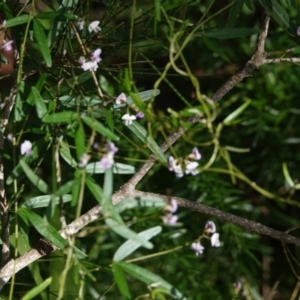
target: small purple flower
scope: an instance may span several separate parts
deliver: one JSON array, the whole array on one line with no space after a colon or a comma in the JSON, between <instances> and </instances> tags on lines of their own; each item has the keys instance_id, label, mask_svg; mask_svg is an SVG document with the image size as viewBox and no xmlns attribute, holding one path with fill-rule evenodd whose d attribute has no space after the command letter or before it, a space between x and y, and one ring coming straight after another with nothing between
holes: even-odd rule
<instances>
[{"instance_id":1,"label":"small purple flower","mask_svg":"<svg viewBox=\"0 0 300 300\"><path fill-rule=\"evenodd\" d=\"M101 160L100 161L100 165L105 169L109 169L113 166L114 162L113 155L109 153L108 154L108 155L103 156Z\"/></svg>"},{"instance_id":2,"label":"small purple flower","mask_svg":"<svg viewBox=\"0 0 300 300\"><path fill-rule=\"evenodd\" d=\"M116 98L115 102L118 106L119 105L123 103L126 103L126 99L127 99L125 94L123 93L122 93Z\"/></svg>"},{"instance_id":3,"label":"small purple flower","mask_svg":"<svg viewBox=\"0 0 300 300\"><path fill-rule=\"evenodd\" d=\"M100 21L94 21L90 23L88 27L88 29L90 33L95 32L93 33L97 33L102 29L98 26L100 22Z\"/></svg>"},{"instance_id":4,"label":"small purple flower","mask_svg":"<svg viewBox=\"0 0 300 300\"><path fill-rule=\"evenodd\" d=\"M207 221L205 225L204 230L206 233L215 233L216 231L216 226L214 222L212 221Z\"/></svg>"},{"instance_id":5,"label":"small purple flower","mask_svg":"<svg viewBox=\"0 0 300 300\"><path fill-rule=\"evenodd\" d=\"M113 142L107 142L105 146L108 152L114 154L119 150L118 147L117 148Z\"/></svg>"},{"instance_id":6,"label":"small purple flower","mask_svg":"<svg viewBox=\"0 0 300 300\"><path fill-rule=\"evenodd\" d=\"M98 49L97 49L91 53L92 60L98 63L99 62L103 59L100 58L100 55L102 51L99 47Z\"/></svg>"},{"instance_id":7,"label":"small purple flower","mask_svg":"<svg viewBox=\"0 0 300 300\"><path fill-rule=\"evenodd\" d=\"M96 71L98 69L98 65L96 61L86 61L88 62L83 62L85 63L81 64L81 68L85 71L89 70L92 71Z\"/></svg>"},{"instance_id":8,"label":"small purple flower","mask_svg":"<svg viewBox=\"0 0 300 300\"><path fill-rule=\"evenodd\" d=\"M169 216L164 218L164 223L165 223L169 225L175 225L178 220L178 216L176 215L175 215L170 214Z\"/></svg>"},{"instance_id":9,"label":"small purple flower","mask_svg":"<svg viewBox=\"0 0 300 300\"><path fill-rule=\"evenodd\" d=\"M191 249L195 251L197 256L200 254L202 254L204 250L204 247L199 243L201 242L195 242L191 244Z\"/></svg>"},{"instance_id":10,"label":"small purple flower","mask_svg":"<svg viewBox=\"0 0 300 300\"><path fill-rule=\"evenodd\" d=\"M85 23L83 19L79 18L77 22L77 26L80 31L83 30L84 26Z\"/></svg>"},{"instance_id":11,"label":"small purple flower","mask_svg":"<svg viewBox=\"0 0 300 300\"><path fill-rule=\"evenodd\" d=\"M11 51L12 49L13 40L11 40L3 44L1 48L6 51Z\"/></svg>"},{"instance_id":12,"label":"small purple flower","mask_svg":"<svg viewBox=\"0 0 300 300\"><path fill-rule=\"evenodd\" d=\"M300 25L297 29L297 35L300 36Z\"/></svg>"},{"instance_id":13,"label":"small purple flower","mask_svg":"<svg viewBox=\"0 0 300 300\"><path fill-rule=\"evenodd\" d=\"M137 119L138 117L140 119L145 117L143 116L145 116L143 112L140 111L135 115Z\"/></svg>"},{"instance_id":14,"label":"small purple flower","mask_svg":"<svg viewBox=\"0 0 300 300\"><path fill-rule=\"evenodd\" d=\"M221 242L219 240L219 233L214 233L211 238L211 245L214 247L219 247L221 246Z\"/></svg>"},{"instance_id":15,"label":"small purple flower","mask_svg":"<svg viewBox=\"0 0 300 300\"><path fill-rule=\"evenodd\" d=\"M99 144L98 143L94 143L93 146L93 147L96 151L99 147Z\"/></svg>"},{"instance_id":16,"label":"small purple flower","mask_svg":"<svg viewBox=\"0 0 300 300\"><path fill-rule=\"evenodd\" d=\"M33 152L32 149L32 143L30 141L26 140L21 144L20 149L21 155L30 156L31 156Z\"/></svg>"},{"instance_id":17,"label":"small purple flower","mask_svg":"<svg viewBox=\"0 0 300 300\"><path fill-rule=\"evenodd\" d=\"M170 156L169 159L169 163L168 161L169 167L169 169L170 171L174 171L176 176L177 177L179 178L183 176L184 174L183 170L180 164L178 164L178 162L174 157Z\"/></svg>"},{"instance_id":18,"label":"small purple flower","mask_svg":"<svg viewBox=\"0 0 300 300\"><path fill-rule=\"evenodd\" d=\"M122 116L122 120L123 120L125 125L127 126L133 123L131 122L137 119L136 118L136 117L132 115L128 114L126 114Z\"/></svg>"},{"instance_id":19,"label":"small purple flower","mask_svg":"<svg viewBox=\"0 0 300 300\"><path fill-rule=\"evenodd\" d=\"M195 146L192 150L192 152L189 157L195 159L195 160L199 160L201 159L201 155L199 151Z\"/></svg>"},{"instance_id":20,"label":"small purple flower","mask_svg":"<svg viewBox=\"0 0 300 300\"><path fill-rule=\"evenodd\" d=\"M176 200L172 198L170 201L170 211L171 213L175 213L177 211L178 207L177 201Z\"/></svg>"},{"instance_id":21,"label":"small purple flower","mask_svg":"<svg viewBox=\"0 0 300 300\"><path fill-rule=\"evenodd\" d=\"M15 137L11 134L8 134L7 136L7 140L11 142L13 142L14 138Z\"/></svg>"},{"instance_id":22,"label":"small purple flower","mask_svg":"<svg viewBox=\"0 0 300 300\"><path fill-rule=\"evenodd\" d=\"M199 165L197 162L188 162L186 165L185 172L188 176L188 174L196 175L200 172L197 169Z\"/></svg>"},{"instance_id":23,"label":"small purple flower","mask_svg":"<svg viewBox=\"0 0 300 300\"><path fill-rule=\"evenodd\" d=\"M87 153L83 153L81 157L79 162L78 163L78 167L79 167L81 168L86 166L90 158L90 157Z\"/></svg>"}]
</instances>

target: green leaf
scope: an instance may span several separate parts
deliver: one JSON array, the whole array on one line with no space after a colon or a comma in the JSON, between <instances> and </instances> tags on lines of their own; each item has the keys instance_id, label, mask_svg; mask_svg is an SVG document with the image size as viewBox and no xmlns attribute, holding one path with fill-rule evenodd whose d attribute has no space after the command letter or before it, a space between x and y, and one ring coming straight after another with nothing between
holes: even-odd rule
<instances>
[{"instance_id":1,"label":"green leaf","mask_svg":"<svg viewBox=\"0 0 300 300\"><path fill-rule=\"evenodd\" d=\"M206 37L213 38L214 38L222 40L241 37L260 33L260 31L259 29L251 28L225 28L221 29L216 29L211 31L207 31L202 34Z\"/></svg>"},{"instance_id":2,"label":"green leaf","mask_svg":"<svg viewBox=\"0 0 300 300\"><path fill-rule=\"evenodd\" d=\"M283 173L286 181L291 188L293 188L295 186L294 182L291 177L288 170L287 165L286 163L283 163L282 166Z\"/></svg>"},{"instance_id":3,"label":"green leaf","mask_svg":"<svg viewBox=\"0 0 300 300\"><path fill-rule=\"evenodd\" d=\"M101 187L89 176L87 176L85 182L88 188L100 205L102 203L103 197L103 192Z\"/></svg>"},{"instance_id":4,"label":"green leaf","mask_svg":"<svg viewBox=\"0 0 300 300\"><path fill-rule=\"evenodd\" d=\"M136 242L141 244L144 247L148 249L152 249L153 247L152 243L151 243L144 238L140 236L136 233L127 227L124 223L120 222L118 222L110 218L106 218L106 223L109 227L111 229L116 233L126 239L130 239L136 241Z\"/></svg>"},{"instance_id":5,"label":"green leaf","mask_svg":"<svg viewBox=\"0 0 300 300\"><path fill-rule=\"evenodd\" d=\"M82 121L92 128L92 129L96 130L99 134L103 135L109 139L117 141L119 140L119 137L112 132L111 130L106 127L101 123L100 122L85 115L86 116L81 116Z\"/></svg>"},{"instance_id":6,"label":"green leaf","mask_svg":"<svg viewBox=\"0 0 300 300\"><path fill-rule=\"evenodd\" d=\"M48 12L42 12L36 15L35 17L38 19L51 19L60 18L61 20L72 19L76 19L77 17L77 16L71 13L68 13L60 11L50 11Z\"/></svg>"},{"instance_id":7,"label":"green leaf","mask_svg":"<svg viewBox=\"0 0 300 300\"><path fill-rule=\"evenodd\" d=\"M65 95L58 98L58 99L63 105L72 107L77 105L80 104L80 106L84 106L84 107L88 106L92 106L101 104L103 102L96 96L87 96L81 97L78 99L74 96Z\"/></svg>"},{"instance_id":8,"label":"green leaf","mask_svg":"<svg viewBox=\"0 0 300 300\"><path fill-rule=\"evenodd\" d=\"M291 23L289 14L286 12L282 5L281 5L275 0L260 0L260 2L270 14L273 19L281 26L286 29L288 29L292 32L293 32L293 28L292 30L293 25Z\"/></svg>"},{"instance_id":9,"label":"green leaf","mask_svg":"<svg viewBox=\"0 0 300 300\"><path fill-rule=\"evenodd\" d=\"M43 28L42 27L39 22L35 19L33 21L33 27L35 39L39 47L39 49L44 59L47 66L50 67L52 66L52 61L50 49L48 44L46 35Z\"/></svg>"},{"instance_id":10,"label":"green leaf","mask_svg":"<svg viewBox=\"0 0 300 300\"><path fill-rule=\"evenodd\" d=\"M231 61L227 55L223 52L221 47L217 45L211 40L204 37L202 39L208 48L210 49L218 55L225 61L229 63L231 63Z\"/></svg>"},{"instance_id":11,"label":"green leaf","mask_svg":"<svg viewBox=\"0 0 300 300\"><path fill-rule=\"evenodd\" d=\"M238 0L231 6L228 19L227 27L234 27L237 19L238 19L239 15L242 10L243 6L245 2L245 0Z\"/></svg>"},{"instance_id":12,"label":"green leaf","mask_svg":"<svg viewBox=\"0 0 300 300\"><path fill-rule=\"evenodd\" d=\"M68 143L64 141L61 141L60 143L59 152L62 157L70 166L75 167L77 166L77 164L76 160L72 157Z\"/></svg>"},{"instance_id":13,"label":"green leaf","mask_svg":"<svg viewBox=\"0 0 300 300\"><path fill-rule=\"evenodd\" d=\"M135 278L147 284L148 285L155 283L157 283L159 288L165 289L168 293L176 299L180 299L182 300L186 299L182 293L169 283L166 281L161 277L145 269L134 264L120 262L116 263L126 272Z\"/></svg>"},{"instance_id":14,"label":"green leaf","mask_svg":"<svg viewBox=\"0 0 300 300\"><path fill-rule=\"evenodd\" d=\"M36 107L37 114L40 119L44 117L47 113L47 108L44 101L36 87L33 86L31 89L34 100Z\"/></svg>"},{"instance_id":15,"label":"green leaf","mask_svg":"<svg viewBox=\"0 0 300 300\"><path fill-rule=\"evenodd\" d=\"M135 95L142 101L146 101L151 99L151 98L156 96L160 94L160 90L157 89L153 90L154 89L142 92L141 92ZM127 97L126 99L126 103L127 101L128 105L130 105L134 104L132 97ZM116 104L112 107L115 109L118 109L125 106L127 104Z\"/></svg>"},{"instance_id":16,"label":"green leaf","mask_svg":"<svg viewBox=\"0 0 300 300\"><path fill-rule=\"evenodd\" d=\"M137 207L139 208L143 207L156 208L162 208L166 206L166 201L160 198L150 197L151 196L147 197L143 196L145 197L134 197L126 198L122 201L117 204L113 207L114 211L115 214L119 214L128 209L132 209Z\"/></svg>"},{"instance_id":17,"label":"green leaf","mask_svg":"<svg viewBox=\"0 0 300 300\"><path fill-rule=\"evenodd\" d=\"M63 196L68 193L72 191L73 187L79 184L80 184L80 180L78 179L74 179L72 180L71 180L61 186L60 187L55 193L55 195L59 197Z\"/></svg>"},{"instance_id":18,"label":"green leaf","mask_svg":"<svg viewBox=\"0 0 300 300\"><path fill-rule=\"evenodd\" d=\"M115 253L113 259L115 261L120 261L127 257L142 245L138 242L133 240L128 240L120 246ZM151 228L139 233L138 234L138 235L146 240L150 240L150 239L158 234L162 231L162 227L161 226L158 226Z\"/></svg>"},{"instance_id":19,"label":"green leaf","mask_svg":"<svg viewBox=\"0 0 300 300\"><path fill-rule=\"evenodd\" d=\"M248 101L244 101L246 102L244 103L238 108L226 117L224 121L222 122L226 125L230 125L234 119L236 119L248 106L251 102L251 100L246 100Z\"/></svg>"},{"instance_id":20,"label":"green leaf","mask_svg":"<svg viewBox=\"0 0 300 300\"><path fill-rule=\"evenodd\" d=\"M76 120L78 116L77 113L70 111L62 111L64 112L60 112L49 115L46 115L42 120L43 122L48 123L70 123L75 120Z\"/></svg>"},{"instance_id":21,"label":"green leaf","mask_svg":"<svg viewBox=\"0 0 300 300\"><path fill-rule=\"evenodd\" d=\"M64 194L66 195L61 195L60 197L51 195L44 195L35 197L30 199L26 201L22 204L22 207L30 209L38 208L43 207L48 207L50 201L54 201L56 205L60 203L60 200L64 203L68 202L72 200L72 196L68 194Z\"/></svg>"},{"instance_id":22,"label":"green leaf","mask_svg":"<svg viewBox=\"0 0 300 300\"><path fill-rule=\"evenodd\" d=\"M127 282L122 269L115 263L112 264L112 269L116 283L120 292L123 297L123 299L128 300L132 299L130 293Z\"/></svg>"},{"instance_id":23,"label":"green leaf","mask_svg":"<svg viewBox=\"0 0 300 300\"><path fill-rule=\"evenodd\" d=\"M135 172L135 167L130 165L119 163L115 163L113 166L113 173L116 174L134 174ZM101 174L105 172L107 170L99 163L101 162L96 162L92 163L89 163L86 167L86 172L90 174Z\"/></svg>"},{"instance_id":24,"label":"green leaf","mask_svg":"<svg viewBox=\"0 0 300 300\"><path fill-rule=\"evenodd\" d=\"M26 23L31 20L32 20L33 16L32 16L28 14L25 14L21 15L6 21L6 24L2 27L7 28L12 27L18 25Z\"/></svg>"},{"instance_id":25,"label":"green leaf","mask_svg":"<svg viewBox=\"0 0 300 300\"><path fill-rule=\"evenodd\" d=\"M35 187L39 189L42 193L47 194L51 191L50 190L47 184L38 176L37 176L27 164L24 159L21 159L19 162L23 170L27 177L35 186Z\"/></svg>"},{"instance_id":26,"label":"green leaf","mask_svg":"<svg viewBox=\"0 0 300 300\"><path fill-rule=\"evenodd\" d=\"M21 81L19 85L16 97L14 108L14 115L15 121L21 121L24 117L25 115L23 109L23 105L22 101L23 95L25 88L25 82L23 81Z\"/></svg>"},{"instance_id":27,"label":"green leaf","mask_svg":"<svg viewBox=\"0 0 300 300\"><path fill-rule=\"evenodd\" d=\"M19 209L18 209L17 213L25 222L29 221L39 233L57 247L61 249L65 248L67 245L67 241L59 234L57 230L44 219L40 216L32 211L25 208L21 208Z\"/></svg>"},{"instance_id":28,"label":"green leaf","mask_svg":"<svg viewBox=\"0 0 300 300\"><path fill-rule=\"evenodd\" d=\"M39 93L44 85L44 83L47 77L47 73L42 73L44 74L41 74L39 78L37 83L35 84L35 88ZM35 103L35 99L33 93L32 89L29 95L26 100L27 103L31 105L34 105ZM43 101L44 103L47 101Z\"/></svg>"},{"instance_id":29,"label":"green leaf","mask_svg":"<svg viewBox=\"0 0 300 300\"><path fill-rule=\"evenodd\" d=\"M50 285L52 281L52 277L47 278L47 279L37 286L33 288L24 295L21 299L22 300L28 300L32 299L37 296Z\"/></svg>"},{"instance_id":30,"label":"green leaf","mask_svg":"<svg viewBox=\"0 0 300 300\"><path fill-rule=\"evenodd\" d=\"M103 214L106 216L111 215L112 208L113 206L111 198L113 190L113 176L112 169L109 169L105 171L104 179L103 192L102 200Z\"/></svg>"},{"instance_id":31,"label":"green leaf","mask_svg":"<svg viewBox=\"0 0 300 300\"><path fill-rule=\"evenodd\" d=\"M111 110L107 110L105 113L105 118L110 130L112 130L113 132L114 128L114 118L113 114Z\"/></svg>"},{"instance_id":32,"label":"green leaf","mask_svg":"<svg viewBox=\"0 0 300 300\"><path fill-rule=\"evenodd\" d=\"M142 142L147 144L147 146L157 157L157 158L163 162L167 163L167 160L163 152L160 148L155 141L142 126L138 122L134 121L132 124L127 126Z\"/></svg>"},{"instance_id":33,"label":"green leaf","mask_svg":"<svg viewBox=\"0 0 300 300\"><path fill-rule=\"evenodd\" d=\"M76 132L75 137L76 153L78 161L80 160L82 156L85 152L86 151L85 138L85 132L82 123L79 121L78 127Z\"/></svg>"}]
</instances>

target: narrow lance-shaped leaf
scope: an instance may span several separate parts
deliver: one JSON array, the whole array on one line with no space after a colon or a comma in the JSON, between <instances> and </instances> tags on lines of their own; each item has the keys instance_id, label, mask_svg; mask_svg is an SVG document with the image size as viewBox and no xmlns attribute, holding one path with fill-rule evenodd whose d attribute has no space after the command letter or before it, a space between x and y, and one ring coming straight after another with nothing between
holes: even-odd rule
<instances>
[{"instance_id":1,"label":"narrow lance-shaped leaf","mask_svg":"<svg viewBox=\"0 0 300 300\"><path fill-rule=\"evenodd\" d=\"M133 240L139 243L143 246L148 249L152 249L153 247L152 243L151 243L144 238L140 236L136 233L127 227L124 223L120 222L118 222L110 218L107 218L106 220L106 224L115 232L124 238Z\"/></svg>"},{"instance_id":2,"label":"narrow lance-shaped leaf","mask_svg":"<svg viewBox=\"0 0 300 300\"><path fill-rule=\"evenodd\" d=\"M41 192L46 194L50 192L50 190L48 186L45 181L44 181L32 171L32 170L27 164L24 159L21 159L19 163L27 177Z\"/></svg>"},{"instance_id":3,"label":"narrow lance-shaped leaf","mask_svg":"<svg viewBox=\"0 0 300 300\"><path fill-rule=\"evenodd\" d=\"M53 113L55 114L46 115L42 120L43 122L48 123L70 123L75 120L77 119L77 113L70 111L62 111L64 112Z\"/></svg>"},{"instance_id":4,"label":"narrow lance-shaped leaf","mask_svg":"<svg viewBox=\"0 0 300 300\"><path fill-rule=\"evenodd\" d=\"M40 234L52 243L57 247L61 249L62 249L67 246L67 241L59 234L57 230L44 219L40 216L32 211L24 208L19 208L21 209L18 209L17 213L25 222L29 221Z\"/></svg>"},{"instance_id":5,"label":"narrow lance-shaped leaf","mask_svg":"<svg viewBox=\"0 0 300 300\"><path fill-rule=\"evenodd\" d=\"M221 29L217 29L209 31L204 32L203 35L206 37L214 38L222 40L236 38L260 33L260 30L255 28L225 28Z\"/></svg>"},{"instance_id":6,"label":"narrow lance-shaped leaf","mask_svg":"<svg viewBox=\"0 0 300 300\"><path fill-rule=\"evenodd\" d=\"M232 124L230 123L241 114L248 106L251 102L251 100L248 100L244 103L238 108L226 117L224 121L222 122L226 125Z\"/></svg>"},{"instance_id":7,"label":"narrow lance-shaped leaf","mask_svg":"<svg viewBox=\"0 0 300 300\"><path fill-rule=\"evenodd\" d=\"M157 156L157 158L166 163L168 161L167 160L163 152L160 148L155 141L148 133L139 123L134 121L131 125L128 125L128 127L142 142L146 143L148 148Z\"/></svg>"},{"instance_id":8,"label":"narrow lance-shaped leaf","mask_svg":"<svg viewBox=\"0 0 300 300\"><path fill-rule=\"evenodd\" d=\"M101 123L98 121L87 116L82 116L81 118L83 122L99 133L112 140L118 141L119 139L119 137Z\"/></svg>"},{"instance_id":9,"label":"narrow lance-shaped leaf","mask_svg":"<svg viewBox=\"0 0 300 300\"><path fill-rule=\"evenodd\" d=\"M120 262L116 263L116 264L120 266L122 269L135 278L147 284L147 285L155 283L159 284L158 287L167 290L171 296L172 296L176 299L180 299L183 300L187 298L177 289L161 277L145 269L134 264Z\"/></svg>"},{"instance_id":10,"label":"narrow lance-shaped leaf","mask_svg":"<svg viewBox=\"0 0 300 300\"><path fill-rule=\"evenodd\" d=\"M38 117L41 119L42 118L47 114L47 108L45 103L44 102L44 101L36 87L32 86L34 87L31 88L35 104Z\"/></svg>"},{"instance_id":11,"label":"narrow lance-shaped leaf","mask_svg":"<svg viewBox=\"0 0 300 300\"><path fill-rule=\"evenodd\" d=\"M120 261L126 258L127 257L142 245L138 242L133 240L128 240L120 246L115 253L113 259L115 261ZM161 232L162 228L161 226L158 226L151 228L139 233L138 234L138 235L146 240L149 240Z\"/></svg>"},{"instance_id":12,"label":"narrow lance-shaped leaf","mask_svg":"<svg viewBox=\"0 0 300 300\"><path fill-rule=\"evenodd\" d=\"M32 19L33 17L31 15L27 14L22 14L24 15L21 15L6 21L5 25L2 27L7 28L12 27L18 25L26 23Z\"/></svg>"},{"instance_id":13,"label":"narrow lance-shaped leaf","mask_svg":"<svg viewBox=\"0 0 300 300\"><path fill-rule=\"evenodd\" d=\"M40 51L44 59L47 66L50 67L52 66L52 62L51 53L47 42L47 38L45 34L44 30L38 21L34 19L33 22L34 35Z\"/></svg>"},{"instance_id":14,"label":"narrow lance-shaped leaf","mask_svg":"<svg viewBox=\"0 0 300 300\"><path fill-rule=\"evenodd\" d=\"M112 266L113 273L119 290L124 298L122 299L128 300L132 299L130 293L128 285L126 281L126 279L122 269L115 263L113 263Z\"/></svg>"},{"instance_id":15,"label":"narrow lance-shaped leaf","mask_svg":"<svg viewBox=\"0 0 300 300\"><path fill-rule=\"evenodd\" d=\"M22 300L28 300L32 299L41 294L41 292L47 288L51 283L52 281L52 277L50 277L48 278L37 286L33 288L24 295L21 299Z\"/></svg>"}]
</instances>

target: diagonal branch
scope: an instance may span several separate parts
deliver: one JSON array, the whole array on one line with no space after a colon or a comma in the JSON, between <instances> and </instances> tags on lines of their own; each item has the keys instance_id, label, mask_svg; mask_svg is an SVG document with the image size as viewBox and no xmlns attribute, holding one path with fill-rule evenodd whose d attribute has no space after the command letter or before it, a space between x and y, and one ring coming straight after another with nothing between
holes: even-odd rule
<instances>
[{"instance_id":1,"label":"diagonal branch","mask_svg":"<svg viewBox=\"0 0 300 300\"><path fill-rule=\"evenodd\" d=\"M249 77L255 69L260 67L264 62L268 54L264 51L265 43L268 31L270 18L269 15L264 15L261 27L261 32L258 38L258 41L256 49L252 57L246 64L243 68L239 70L224 83L214 94L211 98L214 102L218 101L226 94L236 85L240 82L246 77ZM151 155L150 157L138 171L138 172L133 175L131 179L120 188L114 195L114 203L118 203L125 196L123 195L129 196L129 193L134 190L139 181L145 176L152 167L157 160L155 155ZM169 136L167 142L164 142L160 147L164 153L172 144L173 144L179 139L186 130L182 128L179 131L175 132ZM192 123L198 123L201 117L197 116L192 116L188 121Z\"/></svg>"}]
</instances>

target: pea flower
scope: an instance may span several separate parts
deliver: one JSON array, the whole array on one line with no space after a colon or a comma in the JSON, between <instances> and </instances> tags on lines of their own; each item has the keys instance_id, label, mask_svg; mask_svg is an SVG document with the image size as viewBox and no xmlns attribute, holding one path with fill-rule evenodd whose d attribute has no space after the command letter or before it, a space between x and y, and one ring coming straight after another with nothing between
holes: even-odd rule
<instances>
[{"instance_id":1,"label":"pea flower","mask_svg":"<svg viewBox=\"0 0 300 300\"><path fill-rule=\"evenodd\" d=\"M186 165L185 172L188 176L188 174L195 175L196 175L200 172L197 169L199 165L197 162L188 162Z\"/></svg>"},{"instance_id":2,"label":"pea flower","mask_svg":"<svg viewBox=\"0 0 300 300\"><path fill-rule=\"evenodd\" d=\"M297 29L297 35L300 36L300 25Z\"/></svg>"},{"instance_id":3,"label":"pea flower","mask_svg":"<svg viewBox=\"0 0 300 300\"><path fill-rule=\"evenodd\" d=\"M212 247L219 247L221 246L221 242L219 240L219 233L214 233L211 237L211 243Z\"/></svg>"},{"instance_id":4,"label":"pea flower","mask_svg":"<svg viewBox=\"0 0 300 300\"><path fill-rule=\"evenodd\" d=\"M106 154L108 155L103 156L101 160L100 161L100 165L105 169L109 169L113 166L114 162L113 154L111 153Z\"/></svg>"},{"instance_id":5,"label":"pea flower","mask_svg":"<svg viewBox=\"0 0 300 300\"><path fill-rule=\"evenodd\" d=\"M102 51L99 47L98 49L97 49L91 53L92 60L98 63L99 62L103 59L100 58L100 55Z\"/></svg>"},{"instance_id":6,"label":"pea flower","mask_svg":"<svg viewBox=\"0 0 300 300\"><path fill-rule=\"evenodd\" d=\"M162 218L164 223L170 225L175 225L178 220L178 216L174 214L177 210L178 209L178 205L176 200L172 198L170 201L170 202L165 208L166 213Z\"/></svg>"},{"instance_id":7,"label":"pea flower","mask_svg":"<svg viewBox=\"0 0 300 300\"><path fill-rule=\"evenodd\" d=\"M120 149L118 149L113 142L107 142L104 149L106 153L104 155L101 159L100 161L100 165L105 169L109 169L113 166L114 162L114 154Z\"/></svg>"},{"instance_id":8,"label":"pea flower","mask_svg":"<svg viewBox=\"0 0 300 300\"><path fill-rule=\"evenodd\" d=\"M78 163L78 167L80 167L81 168L86 166L90 158L90 155L86 154L88 153L83 153L81 157L79 162Z\"/></svg>"},{"instance_id":9,"label":"pea flower","mask_svg":"<svg viewBox=\"0 0 300 300\"><path fill-rule=\"evenodd\" d=\"M136 116L128 114L126 114L122 116L122 119L127 127L129 125L132 124L132 121L136 120Z\"/></svg>"},{"instance_id":10,"label":"pea flower","mask_svg":"<svg viewBox=\"0 0 300 300\"><path fill-rule=\"evenodd\" d=\"M116 98L115 103L115 104L119 105L123 103L126 103L126 99L127 99L125 94L123 93L122 93Z\"/></svg>"},{"instance_id":11,"label":"pea flower","mask_svg":"<svg viewBox=\"0 0 300 300\"><path fill-rule=\"evenodd\" d=\"M88 27L88 29L90 33L95 32L93 33L97 33L102 29L98 26L100 22L100 21L94 21L90 23Z\"/></svg>"},{"instance_id":12,"label":"pea flower","mask_svg":"<svg viewBox=\"0 0 300 300\"><path fill-rule=\"evenodd\" d=\"M201 159L201 155L199 151L195 146L192 150L191 155L190 153L189 158L197 160L200 160Z\"/></svg>"},{"instance_id":13,"label":"pea flower","mask_svg":"<svg viewBox=\"0 0 300 300\"><path fill-rule=\"evenodd\" d=\"M32 143L30 141L26 140L21 144L20 149L21 155L30 156L31 156L33 152L32 149Z\"/></svg>"},{"instance_id":14,"label":"pea flower","mask_svg":"<svg viewBox=\"0 0 300 300\"><path fill-rule=\"evenodd\" d=\"M11 51L12 49L13 40L12 40L5 42L2 46L1 48L6 51Z\"/></svg>"},{"instance_id":15,"label":"pea flower","mask_svg":"<svg viewBox=\"0 0 300 300\"><path fill-rule=\"evenodd\" d=\"M84 26L85 23L83 19L79 18L77 22L77 26L80 31L83 30Z\"/></svg>"},{"instance_id":16,"label":"pea flower","mask_svg":"<svg viewBox=\"0 0 300 300\"><path fill-rule=\"evenodd\" d=\"M201 242L193 242L191 245L191 249L195 251L197 256L200 254L202 254L205 248L199 243Z\"/></svg>"},{"instance_id":17,"label":"pea flower","mask_svg":"<svg viewBox=\"0 0 300 300\"><path fill-rule=\"evenodd\" d=\"M143 116L145 116L143 112L139 111L140 112L137 112L135 116L137 116L135 117L140 119L145 117Z\"/></svg>"},{"instance_id":18,"label":"pea flower","mask_svg":"<svg viewBox=\"0 0 300 300\"><path fill-rule=\"evenodd\" d=\"M169 169L170 171L174 171L176 176L176 177L181 178L179 177L183 177L184 173L180 163L179 163L177 159L176 159L172 156L170 156L169 159L168 163L169 165Z\"/></svg>"},{"instance_id":19,"label":"pea flower","mask_svg":"<svg viewBox=\"0 0 300 300\"><path fill-rule=\"evenodd\" d=\"M204 231L207 233L215 233L216 231L216 226L214 222L212 221L207 221L205 225Z\"/></svg>"}]
</instances>

